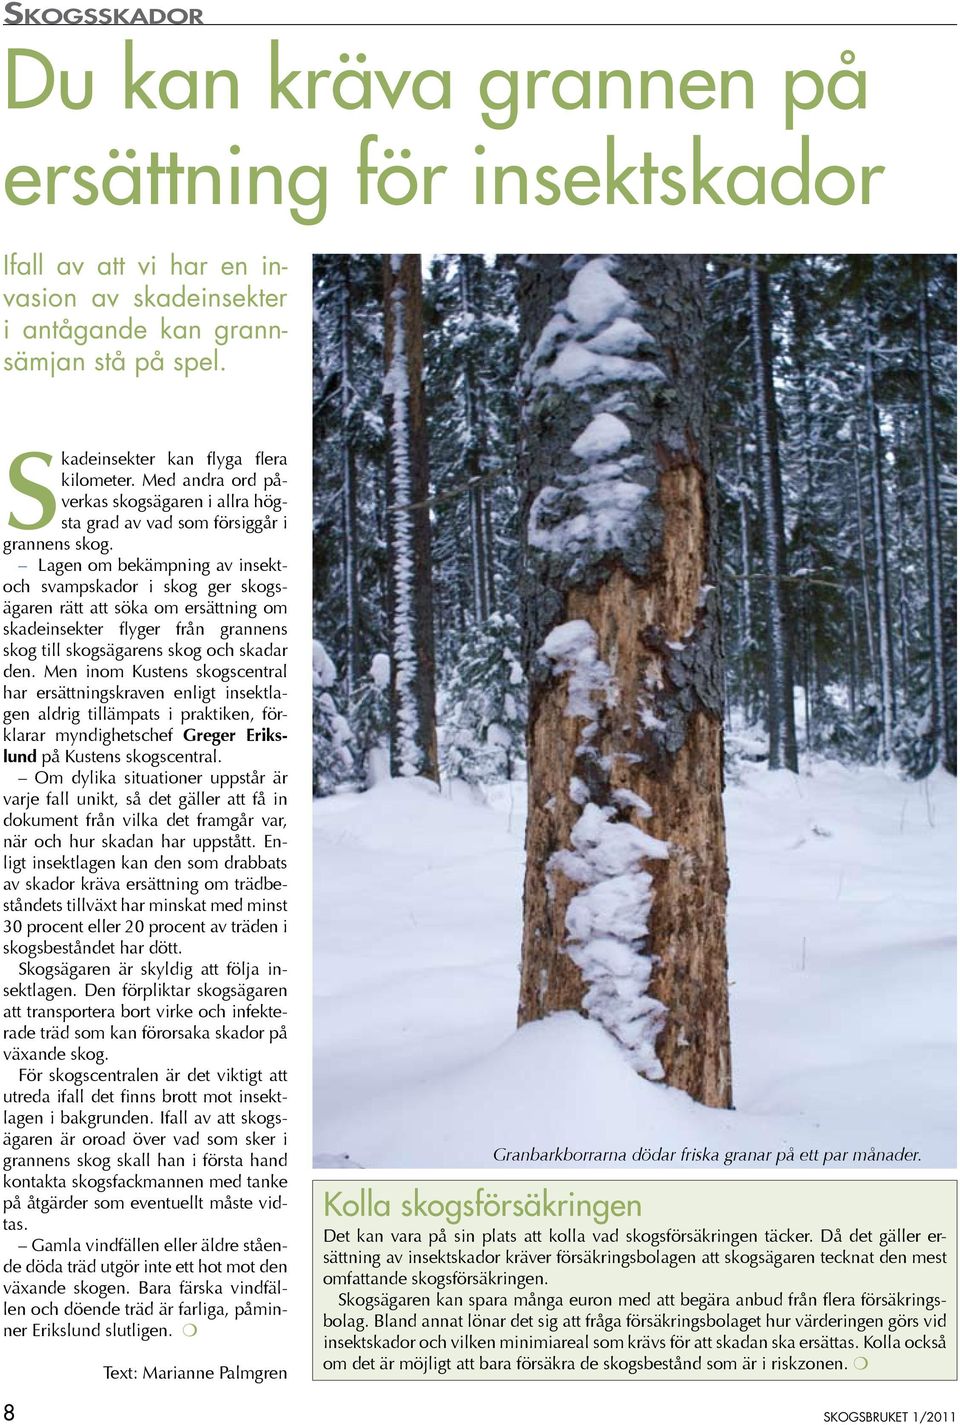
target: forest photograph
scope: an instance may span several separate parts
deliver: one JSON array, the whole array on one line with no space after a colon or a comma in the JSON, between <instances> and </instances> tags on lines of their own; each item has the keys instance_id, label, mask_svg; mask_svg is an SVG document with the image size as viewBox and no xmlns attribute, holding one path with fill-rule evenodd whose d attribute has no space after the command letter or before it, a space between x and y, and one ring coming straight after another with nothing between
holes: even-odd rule
<instances>
[{"instance_id":1,"label":"forest photograph","mask_svg":"<svg viewBox=\"0 0 960 1425\"><path fill-rule=\"evenodd\" d=\"M314 1165L346 1168L544 1166L952 1168L955 1164L956 444L956 258L942 255L336 254L313 257L313 435Z\"/></svg>"}]
</instances>

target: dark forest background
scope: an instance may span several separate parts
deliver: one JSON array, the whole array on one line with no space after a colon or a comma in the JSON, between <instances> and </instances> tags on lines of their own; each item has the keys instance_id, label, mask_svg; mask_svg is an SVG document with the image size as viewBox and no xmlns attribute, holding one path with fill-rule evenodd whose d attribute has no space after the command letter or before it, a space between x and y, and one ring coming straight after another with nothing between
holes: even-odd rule
<instances>
[{"instance_id":1,"label":"dark forest background","mask_svg":"<svg viewBox=\"0 0 960 1425\"><path fill-rule=\"evenodd\" d=\"M895 762L909 778L956 767L955 259L941 256L807 256L707 258L707 365L711 412L710 459L720 497L728 758L749 757L792 768L806 752L852 763ZM446 254L423 261L422 357L430 479L428 496L440 765L444 774L475 782L502 780L522 773L526 713L519 600L522 497L516 467L519 361L515 259ZM314 258L314 791L321 796L344 784L365 786L374 750L388 740L390 667L388 435L384 418L384 263L380 254Z\"/></svg>"}]
</instances>

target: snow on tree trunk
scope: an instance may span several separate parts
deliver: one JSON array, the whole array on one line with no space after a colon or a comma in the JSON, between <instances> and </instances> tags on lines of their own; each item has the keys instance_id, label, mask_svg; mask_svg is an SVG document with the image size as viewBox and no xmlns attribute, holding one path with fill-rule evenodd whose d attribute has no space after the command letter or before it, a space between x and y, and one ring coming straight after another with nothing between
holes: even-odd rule
<instances>
[{"instance_id":1,"label":"snow on tree trunk","mask_svg":"<svg viewBox=\"0 0 960 1425\"><path fill-rule=\"evenodd\" d=\"M858 552L865 625L867 641L867 652L870 678L878 683L877 661L870 590L868 584L865 524L863 505L862 482L859 449L859 437L855 426L852 435L852 449L853 481L857 519Z\"/></svg>"},{"instance_id":2,"label":"snow on tree trunk","mask_svg":"<svg viewBox=\"0 0 960 1425\"><path fill-rule=\"evenodd\" d=\"M444 774L473 783L510 781L523 757L526 722L526 700L520 656L520 629L514 617L493 613L484 625L471 625L443 690L441 761Z\"/></svg>"},{"instance_id":3,"label":"snow on tree trunk","mask_svg":"<svg viewBox=\"0 0 960 1425\"><path fill-rule=\"evenodd\" d=\"M343 534L343 573L346 613L345 647L346 651L345 669L348 704L352 709L356 695L359 672L360 615L358 511L358 491L351 416L353 399L352 314L350 257L345 255L339 258L339 323L340 357L339 387Z\"/></svg>"},{"instance_id":4,"label":"snow on tree trunk","mask_svg":"<svg viewBox=\"0 0 960 1425\"><path fill-rule=\"evenodd\" d=\"M943 618L943 584L939 477L933 406L926 260L921 257L918 279L917 319L921 386L921 414L924 466L923 494L924 532L930 653L930 683L933 733L938 761L952 771L956 771L956 750L948 701Z\"/></svg>"},{"instance_id":5,"label":"snow on tree trunk","mask_svg":"<svg viewBox=\"0 0 960 1425\"><path fill-rule=\"evenodd\" d=\"M354 772L354 759L350 746L354 739L350 724L338 711L331 691L337 680L336 667L322 644L314 639L312 647L313 713L313 788L315 796L325 796L330 794Z\"/></svg>"},{"instance_id":6,"label":"snow on tree trunk","mask_svg":"<svg viewBox=\"0 0 960 1425\"><path fill-rule=\"evenodd\" d=\"M751 330L756 415L764 529L763 544L767 599L767 667L769 768L798 771L794 702L792 641L786 584L786 560L782 484L773 373L769 277L760 257L752 257L749 272Z\"/></svg>"},{"instance_id":7,"label":"snow on tree trunk","mask_svg":"<svg viewBox=\"0 0 960 1425\"><path fill-rule=\"evenodd\" d=\"M745 465L743 435L742 429L738 426L736 437L739 551L740 557L740 585L739 596L741 659L741 703L747 720L752 721L755 704L752 682L753 660L753 618L751 582L752 574L752 563L750 555L750 497Z\"/></svg>"},{"instance_id":8,"label":"snow on tree trunk","mask_svg":"<svg viewBox=\"0 0 960 1425\"><path fill-rule=\"evenodd\" d=\"M491 505L491 500L485 498L483 506L485 565L484 571L487 593L487 604L491 614L497 610L497 597L494 552L495 543Z\"/></svg>"},{"instance_id":9,"label":"snow on tree trunk","mask_svg":"<svg viewBox=\"0 0 960 1425\"><path fill-rule=\"evenodd\" d=\"M900 453L904 444L903 420L900 413L895 413L893 446L896 456L893 467L894 477L894 494L895 534L894 553L897 581L897 635L901 686L905 689L911 685L911 662L910 658L911 606L909 586L910 564L906 494L903 463Z\"/></svg>"},{"instance_id":10,"label":"snow on tree trunk","mask_svg":"<svg viewBox=\"0 0 960 1425\"><path fill-rule=\"evenodd\" d=\"M874 534L875 576L881 705L882 709L882 754L885 758L891 755L896 712L891 607L890 603L887 522L883 475L883 454L878 410L875 389L874 348L875 338L873 313L869 295L865 293L863 298L864 342L864 392L866 407L868 451Z\"/></svg>"},{"instance_id":11,"label":"snow on tree trunk","mask_svg":"<svg viewBox=\"0 0 960 1425\"><path fill-rule=\"evenodd\" d=\"M479 626L485 623L490 611L488 595L486 542L487 528L481 458L482 429L476 413L471 349L468 342L462 371L463 439L466 453L465 470L469 491L471 546L471 578L474 622ZM472 257L460 254L459 265L461 316L465 325L475 320L471 275Z\"/></svg>"},{"instance_id":12,"label":"snow on tree trunk","mask_svg":"<svg viewBox=\"0 0 960 1425\"><path fill-rule=\"evenodd\" d=\"M851 587L846 592L846 605L848 636L847 691L847 702L848 710L851 720L856 716L858 696L858 677L859 645L856 612L856 591Z\"/></svg>"},{"instance_id":13,"label":"snow on tree trunk","mask_svg":"<svg viewBox=\"0 0 960 1425\"><path fill-rule=\"evenodd\" d=\"M435 711L435 666L432 597L431 537L428 506L429 476L422 371L423 354L420 255L391 255L384 258L385 358L385 422L389 451L387 487L388 520L389 622L391 641L391 769L393 776L423 776L439 781Z\"/></svg>"},{"instance_id":14,"label":"snow on tree trunk","mask_svg":"<svg viewBox=\"0 0 960 1425\"><path fill-rule=\"evenodd\" d=\"M811 384L808 370L809 346L812 336L812 321L806 291L806 275L802 264L795 268L790 286L790 297L793 320L792 363L794 368L800 419L800 449L804 479L800 517L802 536L800 551L802 582L798 591L801 671L804 700L804 748L809 751L816 740L814 717L816 702L816 664L814 648L814 602L810 582L814 569L815 556L812 538L815 520L815 482L814 459L815 444L811 406Z\"/></svg>"},{"instance_id":15,"label":"snow on tree trunk","mask_svg":"<svg viewBox=\"0 0 960 1425\"><path fill-rule=\"evenodd\" d=\"M730 1106L731 1094L725 940L726 859L722 804L722 695L716 570L717 500L701 454L704 420L702 262L690 257L521 258L520 295L524 401L520 461L526 489L525 647L531 678L528 748L529 792L520 1023L572 1008L602 1023L640 1073L683 1089L707 1105Z\"/></svg>"}]
</instances>

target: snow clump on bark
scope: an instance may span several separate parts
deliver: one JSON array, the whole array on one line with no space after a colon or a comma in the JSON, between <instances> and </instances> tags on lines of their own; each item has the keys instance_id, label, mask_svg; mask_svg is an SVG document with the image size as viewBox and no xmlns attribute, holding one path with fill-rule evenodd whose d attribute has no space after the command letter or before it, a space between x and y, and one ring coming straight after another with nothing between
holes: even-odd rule
<instances>
[{"instance_id":1,"label":"snow clump on bark","mask_svg":"<svg viewBox=\"0 0 960 1425\"><path fill-rule=\"evenodd\" d=\"M665 1074L656 1053L656 1041L668 1014L664 1004L646 994L654 962L645 952L653 897L652 878L643 863L668 858L670 846L620 817L650 815L650 806L636 795L612 796L613 805L602 806L589 799L586 783L577 777L571 779L570 796L583 809L570 834L570 848L556 851L546 864L549 888L558 874L580 887L568 905L565 920L567 935L564 950L579 968L587 987L582 1004L589 1016L599 1021L623 1048L632 1067L652 1080L662 1079ZM586 751L596 731L599 708L616 706L619 692L609 665L599 657L596 633L586 620L572 620L553 629L541 648L555 676L567 676L567 716L586 719L580 751Z\"/></svg>"}]
</instances>

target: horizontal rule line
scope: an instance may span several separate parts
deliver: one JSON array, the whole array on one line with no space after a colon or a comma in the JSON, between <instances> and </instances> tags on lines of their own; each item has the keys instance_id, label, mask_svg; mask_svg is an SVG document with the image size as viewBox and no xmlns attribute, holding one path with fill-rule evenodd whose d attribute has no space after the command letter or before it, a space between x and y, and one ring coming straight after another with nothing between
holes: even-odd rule
<instances>
[{"instance_id":1,"label":"horizontal rule line","mask_svg":"<svg viewBox=\"0 0 960 1425\"><path fill-rule=\"evenodd\" d=\"M552 29L649 28L665 29L684 28L705 29L728 28L857 28L958 28L958 22L870 22L860 21L838 22L610 22L404 22L210 22L195 26L161 24L148 26L130 24L89 26L39 25L26 26L5 20L4 28L49 28L77 30L124 28L143 29L150 28L192 31L209 28L332 28L336 29L415 28L447 29L456 28L548 28Z\"/></svg>"}]
</instances>

